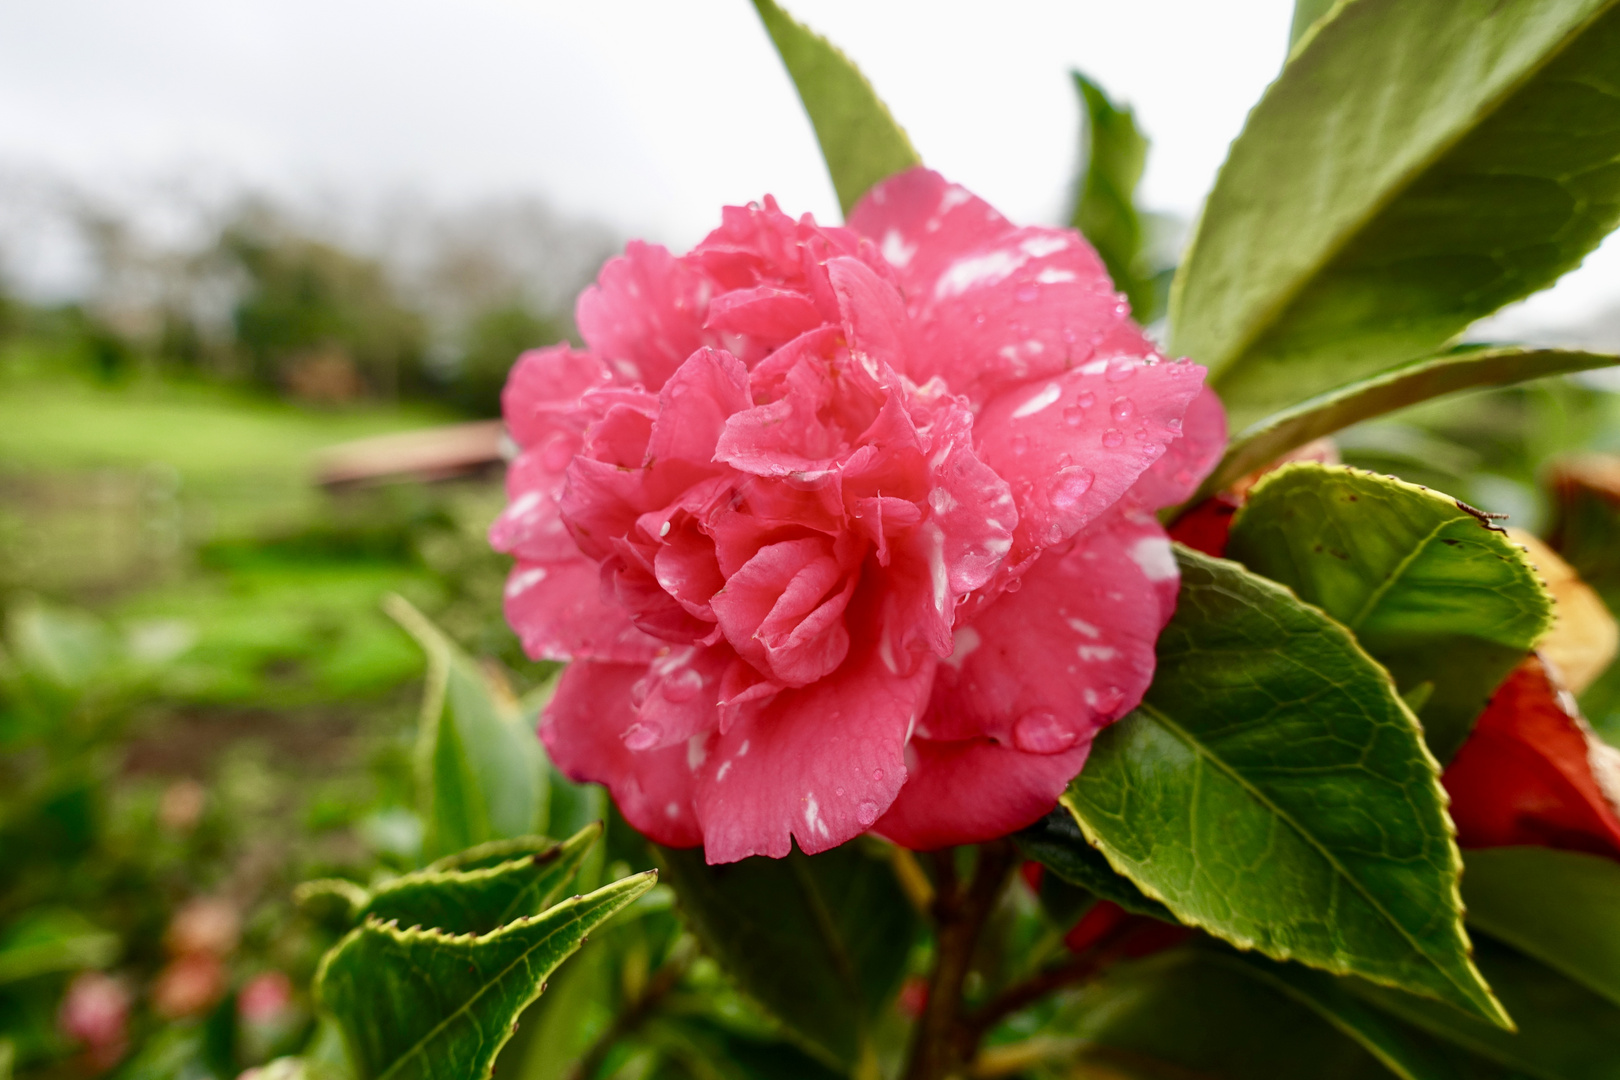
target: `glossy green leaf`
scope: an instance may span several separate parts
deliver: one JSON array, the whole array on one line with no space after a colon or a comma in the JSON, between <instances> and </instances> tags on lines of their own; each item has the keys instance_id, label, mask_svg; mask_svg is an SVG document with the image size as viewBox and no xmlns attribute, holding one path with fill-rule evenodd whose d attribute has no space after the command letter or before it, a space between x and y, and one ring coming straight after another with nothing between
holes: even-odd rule
<instances>
[{"instance_id":1,"label":"glossy green leaf","mask_svg":"<svg viewBox=\"0 0 1620 1080\"><path fill-rule=\"evenodd\" d=\"M857 67L835 46L788 15L772 0L754 0L755 6L792 79L812 123L843 212L847 214L863 194L882 179L921 163L907 136Z\"/></svg>"},{"instance_id":2,"label":"glossy green leaf","mask_svg":"<svg viewBox=\"0 0 1620 1080\"><path fill-rule=\"evenodd\" d=\"M1544 377L1620 364L1620 356L1561 350L1541 350L1512 347L1460 350L1420 360L1323 394L1266 418L1233 437L1220 464L1202 487L1204 496L1219 491L1299 446L1368 419L1460 391L1503 386Z\"/></svg>"},{"instance_id":3,"label":"glossy green leaf","mask_svg":"<svg viewBox=\"0 0 1620 1080\"><path fill-rule=\"evenodd\" d=\"M429 658L427 685L417 747L417 766L427 830L423 848L430 857L455 852L492 840L544 833L548 803L545 759L532 729L524 720L520 706L493 683L481 667L404 599L394 595L384 604L388 612L417 640Z\"/></svg>"},{"instance_id":4,"label":"glossy green leaf","mask_svg":"<svg viewBox=\"0 0 1620 1080\"><path fill-rule=\"evenodd\" d=\"M1390 1073L1404 1080L1449 1080L1454 1074L1442 1054L1352 993L1340 978L1292 964L1278 964L1253 954L1212 953L1206 962L1230 966L1294 1002L1305 1006L1384 1065Z\"/></svg>"},{"instance_id":5,"label":"glossy green leaf","mask_svg":"<svg viewBox=\"0 0 1620 1080\"><path fill-rule=\"evenodd\" d=\"M790 1044L742 1036L700 1015L661 1019L651 1025L646 1038L669 1056L685 1064L692 1075L709 1080L835 1080L848 1074L834 1071Z\"/></svg>"},{"instance_id":6,"label":"glossy green leaf","mask_svg":"<svg viewBox=\"0 0 1620 1080\"><path fill-rule=\"evenodd\" d=\"M1539 960L1620 1007L1620 863L1601 856L1537 847L1509 847L1469 851L1464 859L1463 894L1469 924Z\"/></svg>"},{"instance_id":7,"label":"glossy green leaf","mask_svg":"<svg viewBox=\"0 0 1620 1080\"><path fill-rule=\"evenodd\" d=\"M562 844L546 840L544 848L492 865L460 869L436 867L399 877L376 888L357 915L381 922L394 921L398 926L434 929L450 934L484 934L510 922L543 911L563 893L603 829L598 825L589 827Z\"/></svg>"},{"instance_id":8,"label":"glossy green leaf","mask_svg":"<svg viewBox=\"0 0 1620 1080\"><path fill-rule=\"evenodd\" d=\"M1402 692L1429 681L1435 686L1419 715L1431 749L1440 760L1449 761L1496 687L1552 623L1551 600L1521 548L1456 500L1402 481L1337 466L1303 463L1283 467L1261 480L1233 521L1227 553L1256 572L1288 586L1302 599L1323 609L1354 632L1361 645L1388 669Z\"/></svg>"},{"instance_id":9,"label":"glossy green leaf","mask_svg":"<svg viewBox=\"0 0 1620 1080\"><path fill-rule=\"evenodd\" d=\"M1085 115L1082 161L1083 165L1070 224L1084 234L1100 255L1116 288L1125 293L1137 320L1145 324L1157 317L1153 268L1145 265L1145 224L1135 205L1135 193L1145 165L1149 141L1137 128L1133 109L1113 102L1101 87L1079 72L1072 73Z\"/></svg>"},{"instance_id":10,"label":"glossy green leaf","mask_svg":"<svg viewBox=\"0 0 1620 1080\"><path fill-rule=\"evenodd\" d=\"M1099 898L1111 901L1127 911L1175 922L1174 917L1164 905L1146 895L1129 879L1115 871L1105 856L1087 841L1071 813L1060 808L1014 836L1022 855L1040 863L1063 880L1085 889Z\"/></svg>"},{"instance_id":11,"label":"glossy green leaf","mask_svg":"<svg viewBox=\"0 0 1620 1080\"><path fill-rule=\"evenodd\" d=\"M1312 26L1251 114L1220 173L1172 292L1173 350L1206 364L1236 427L1337 386L1435 351L1479 317L1547 285L1575 266L1620 220L1620 78L1620 0L1352 0Z\"/></svg>"},{"instance_id":12,"label":"glossy green leaf","mask_svg":"<svg viewBox=\"0 0 1620 1080\"><path fill-rule=\"evenodd\" d=\"M917 932L917 919L886 860L874 858L852 844L809 858L796 850L785 859L751 858L732 864L706 866L701 849L658 851L688 925L742 989L783 1022L809 1051L828 1063L848 1068L868 1053L871 1021L898 988L906 957Z\"/></svg>"},{"instance_id":13,"label":"glossy green leaf","mask_svg":"<svg viewBox=\"0 0 1620 1080\"><path fill-rule=\"evenodd\" d=\"M1460 866L1435 762L1387 676L1345 629L1283 588L1236 565L1177 547L1183 582L1176 612L1159 639L1157 676L1140 708L1098 735L1085 768L1061 799L1114 868L1186 922L1243 947L1339 973L1354 973L1459 1004L1498 1023L1506 1020L1469 960L1456 886Z\"/></svg>"},{"instance_id":14,"label":"glossy green leaf","mask_svg":"<svg viewBox=\"0 0 1620 1080\"><path fill-rule=\"evenodd\" d=\"M323 960L315 980L320 1006L340 1023L360 1080L442 1080L447 1077L486 1078L520 1011L543 991L545 978L583 943L588 933L650 889L657 882L655 871L629 877L482 936L454 936L431 930L404 930L370 921L348 934Z\"/></svg>"},{"instance_id":15,"label":"glossy green leaf","mask_svg":"<svg viewBox=\"0 0 1620 1080\"><path fill-rule=\"evenodd\" d=\"M1524 1076L1542 1080L1617 1080L1620 1076L1620 1060L1615 1033L1620 1031L1620 1008L1534 960L1483 935L1476 940L1476 960L1517 1025L1517 1032L1504 1031L1441 1004L1349 979L1346 987L1395 1017Z\"/></svg>"}]
</instances>

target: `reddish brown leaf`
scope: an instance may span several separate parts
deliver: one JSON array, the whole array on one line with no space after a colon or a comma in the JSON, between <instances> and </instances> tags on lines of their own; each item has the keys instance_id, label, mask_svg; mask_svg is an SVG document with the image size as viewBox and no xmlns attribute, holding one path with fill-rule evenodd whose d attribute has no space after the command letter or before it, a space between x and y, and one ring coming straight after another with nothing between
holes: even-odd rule
<instances>
[{"instance_id":1,"label":"reddish brown leaf","mask_svg":"<svg viewBox=\"0 0 1620 1080\"><path fill-rule=\"evenodd\" d=\"M1617 812L1615 751L1595 736L1580 715L1573 700L1538 657L1532 655L1501 685L1442 778L1452 800L1451 812L1463 847L1535 845L1605 854L1620 860L1620 816Z\"/></svg>"}]
</instances>

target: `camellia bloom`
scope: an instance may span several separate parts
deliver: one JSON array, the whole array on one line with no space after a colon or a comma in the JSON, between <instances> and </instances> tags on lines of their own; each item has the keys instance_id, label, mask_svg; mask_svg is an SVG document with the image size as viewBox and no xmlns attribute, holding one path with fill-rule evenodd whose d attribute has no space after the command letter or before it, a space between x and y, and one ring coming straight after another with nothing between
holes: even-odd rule
<instances>
[{"instance_id":1,"label":"camellia bloom","mask_svg":"<svg viewBox=\"0 0 1620 1080\"><path fill-rule=\"evenodd\" d=\"M572 660L540 725L550 755L571 777L607 783L628 820L658 843L705 847L709 862L828 849L870 829L916 849L979 841L1025 826L1047 811L1083 763L1095 732L1137 705L1153 674L1155 638L1172 611L1179 579L1167 539L1152 511L1188 497L1223 446L1226 421L1198 366L1164 361L1133 323L1095 253L1074 230L1015 227L985 203L934 173L917 168L876 186L841 229L786 217L774 203L725 209L721 226L683 258L638 242L607 264L576 310L587 351L557 346L520 357L504 394L506 425L521 451L508 472L509 506L491 529L494 546L517 557L506 591L506 614L532 657Z\"/></svg>"}]
</instances>

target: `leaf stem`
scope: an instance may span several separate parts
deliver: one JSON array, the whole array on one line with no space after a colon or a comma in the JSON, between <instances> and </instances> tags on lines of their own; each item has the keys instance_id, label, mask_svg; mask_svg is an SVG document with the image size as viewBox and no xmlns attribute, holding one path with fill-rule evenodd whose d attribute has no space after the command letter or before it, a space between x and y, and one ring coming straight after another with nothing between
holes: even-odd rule
<instances>
[{"instance_id":1,"label":"leaf stem","mask_svg":"<svg viewBox=\"0 0 1620 1080\"><path fill-rule=\"evenodd\" d=\"M964 885L957 882L952 851L935 853L936 893L933 909L936 926L936 958L925 1009L917 1024L905 1080L943 1080L959 1071L975 1048L977 1040L970 1029L962 1023L961 995L981 931L1017 862L1015 850L1009 841L1001 840L980 846L974 876Z\"/></svg>"}]
</instances>

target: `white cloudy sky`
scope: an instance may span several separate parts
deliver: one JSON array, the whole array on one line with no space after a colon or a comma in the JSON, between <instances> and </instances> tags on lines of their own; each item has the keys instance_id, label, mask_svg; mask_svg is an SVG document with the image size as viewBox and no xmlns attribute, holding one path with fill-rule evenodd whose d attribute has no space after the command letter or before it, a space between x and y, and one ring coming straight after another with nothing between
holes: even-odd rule
<instances>
[{"instance_id":1,"label":"white cloudy sky","mask_svg":"<svg viewBox=\"0 0 1620 1080\"><path fill-rule=\"evenodd\" d=\"M692 242L715 221L719 205L774 193L787 209L835 219L836 206L808 125L748 0L0 0L0 166L44 169L97 184L190 171L274 191L410 192L450 201L526 192L542 195L561 209L678 246ZM863 67L929 162L1021 220L1056 218L1073 167L1078 113L1066 72L1077 66L1132 103L1155 141L1143 194L1151 206L1192 217L1246 111L1275 72L1285 51L1291 0L789 0L792 11L837 42ZM1532 315L1559 320L1620 299L1620 247L1612 243Z\"/></svg>"}]
</instances>

